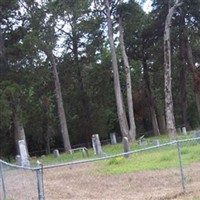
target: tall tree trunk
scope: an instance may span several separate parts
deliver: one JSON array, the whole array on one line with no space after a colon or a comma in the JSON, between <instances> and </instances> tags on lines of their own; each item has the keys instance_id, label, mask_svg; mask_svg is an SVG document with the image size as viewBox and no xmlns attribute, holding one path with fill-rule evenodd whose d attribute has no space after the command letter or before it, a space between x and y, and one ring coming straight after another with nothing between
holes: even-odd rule
<instances>
[{"instance_id":1,"label":"tall tree trunk","mask_svg":"<svg viewBox=\"0 0 200 200\"><path fill-rule=\"evenodd\" d=\"M171 44L170 33L172 17L177 7L178 7L182 4L178 2L180 1L178 0L176 0L175 4L170 8L169 9L168 15L167 15L165 23L164 38L164 63L165 71L164 75L165 85L164 83L165 89L165 108L167 127L167 132L170 138L171 137L175 137L177 134L175 126L175 122L173 104L172 94L171 77Z\"/></svg>"},{"instance_id":2,"label":"tall tree trunk","mask_svg":"<svg viewBox=\"0 0 200 200\"><path fill-rule=\"evenodd\" d=\"M200 122L200 91L199 93L195 92L195 96L197 108L198 112L199 120Z\"/></svg>"},{"instance_id":3,"label":"tall tree trunk","mask_svg":"<svg viewBox=\"0 0 200 200\"><path fill-rule=\"evenodd\" d=\"M65 151L69 151L71 150L71 146L70 141L68 130L66 118L64 109L62 95L60 83L56 65L55 58L52 52L51 51L48 55L52 66L54 80L55 86L55 91L58 108L58 111L60 123L62 136L63 140L64 148Z\"/></svg>"},{"instance_id":4,"label":"tall tree trunk","mask_svg":"<svg viewBox=\"0 0 200 200\"><path fill-rule=\"evenodd\" d=\"M186 62L187 64L185 50L186 50L185 41L184 43L185 38L184 33L182 37L181 36L180 47L180 58L181 62L180 77L180 103L182 110L181 108L182 122L183 123L186 128L187 126L187 101L186 84ZM181 32L180 34L182 34Z\"/></svg>"},{"instance_id":5,"label":"tall tree trunk","mask_svg":"<svg viewBox=\"0 0 200 200\"><path fill-rule=\"evenodd\" d=\"M109 2L108 0L104 0L105 7L106 11L106 15L108 27L108 34L110 45L112 57L112 64L114 76L114 86L116 102L118 116L120 128L121 133L123 137L128 137L128 126L127 119L124 107L122 96L120 83L119 76L117 58L114 44L113 33L112 20L111 18L109 6Z\"/></svg>"},{"instance_id":6,"label":"tall tree trunk","mask_svg":"<svg viewBox=\"0 0 200 200\"><path fill-rule=\"evenodd\" d=\"M154 99L152 93L150 80L149 75L147 63L145 58L143 58L143 63L144 77L146 92L147 96L150 109L152 124L153 129L153 133L156 135L160 135L160 131L158 125L157 117L155 109L155 104Z\"/></svg>"},{"instance_id":7,"label":"tall tree trunk","mask_svg":"<svg viewBox=\"0 0 200 200\"><path fill-rule=\"evenodd\" d=\"M127 55L125 50L124 37L123 19L122 12L119 17L119 21L120 39L120 44L123 60L125 69L126 77L126 81L127 99L128 110L129 118L129 127L130 125L129 132L129 137L131 141L134 141L136 138L136 128L134 114L133 106L132 89L131 78L131 74L130 67ZM123 2L123 0L120 0L120 4L124 3Z\"/></svg>"},{"instance_id":8,"label":"tall tree trunk","mask_svg":"<svg viewBox=\"0 0 200 200\"><path fill-rule=\"evenodd\" d=\"M157 120L158 118L159 129L161 134L167 133L166 132L166 123L164 110L158 109L157 114L158 112L158 116Z\"/></svg>"},{"instance_id":9,"label":"tall tree trunk","mask_svg":"<svg viewBox=\"0 0 200 200\"><path fill-rule=\"evenodd\" d=\"M200 122L200 72L195 68L193 58L192 50L189 42L187 38L187 45L186 43L187 49L187 57L189 65L192 71L193 77L193 87L194 89L195 97L197 108L199 119Z\"/></svg>"},{"instance_id":10,"label":"tall tree trunk","mask_svg":"<svg viewBox=\"0 0 200 200\"><path fill-rule=\"evenodd\" d=\"M22 124L22 122L21 124L17 116L16 109L14 112L13 110L13 114L14 120L13 118L14 124L14 128L15 142L17 153L19 156L20 154L20 153L18 141L20 140L24 140L25 142L26 147L27 155L29 155L28 150L26 139L24 128Z\"/></svg>"},{"instance_id":11,"label":"tall tree trunk","mask_svg":"<svg viewBox=\"0 0 200 200\"><path fill-rule=\"evenodd\" d=\"M7 65L6 61L5 52L5 47L3 33L1 27L1 22L0 25L0 73L1 71L0 76L3 76L4 74L4 72L6 68L6 63Z\"/></svg>"},{"instance_id":12,"label":"tall tree trunk","mask_svg":"<svg viewBox=\"0 0 200 200\"><path fill-rule=\"evenodd\" d=\"M43 115L42 120L43 118L42 129L43 135L44 147L47 155L50 154L50 134L49 119L48 113L49 107L49 100L47 96L44 96L43 98L43 102L42 107L43 105L42 109L43 107Z\"/></svg>"}]
</instances>

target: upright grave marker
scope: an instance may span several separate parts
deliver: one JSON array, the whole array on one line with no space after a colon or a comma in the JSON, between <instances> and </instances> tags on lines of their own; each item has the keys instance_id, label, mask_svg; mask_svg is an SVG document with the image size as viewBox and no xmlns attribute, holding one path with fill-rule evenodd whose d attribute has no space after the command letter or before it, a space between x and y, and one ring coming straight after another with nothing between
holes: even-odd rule
<instances>
[{"instance_id":1,"label":"upright grave marker","mask_svg":"<svg viewBox=\"0 0 200 200\"><path fill-rule=\"evenodd\" d=\"M24 140L19 140L18 143L20 152L21 162L21 166L26 167L30 167L30 163L28 159L29 156L28 155L27 148L26 150L26 145Z\"/></svg>"},{"instance_id":2,"label":"upright grave marker","mask_svg":"<svg viewBox=\"0 0 200 200\"><path fill-rule=\"evenodd\" d=\"M99 135L98 134L94 134L93 136L92 134L92 144L95 156L96 155L101 155L102 153L101 142L100 144Z\"/></svg>"},{"instance_id":3,"label":"upright grave marker","mask_svg":"<svg viewBox=\"0 0 200 200\"><path fill-rule=\"evenodd\" d=\"M53 152L53 156L56 158L60 156L58 148L57 150L56 148Z\"/></svg>"},{"instance_id":4,"label":"upright grave marker","mask_svg":"<svg viewBox=\"0 0 200 200\"><path fill-rule=\"evenodd\" d=\"M187 135L186 127L182 127L182 131L183 135Z\"/></svg>"},{"instance_id":5,"label":"upright grave marker","mask_svg":"<svg viewBox=\"0 0 200 200\"><path fill-rule=\"evenodd\" d=\"M110 133L111 144L113 145L117 144L116 135L115 133Z\"/></svg>"}]
</instances>

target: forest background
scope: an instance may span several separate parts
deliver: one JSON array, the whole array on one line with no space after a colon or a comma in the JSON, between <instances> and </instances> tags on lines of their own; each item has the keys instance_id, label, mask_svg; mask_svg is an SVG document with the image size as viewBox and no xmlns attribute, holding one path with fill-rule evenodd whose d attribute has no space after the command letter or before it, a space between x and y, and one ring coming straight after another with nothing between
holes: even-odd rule
<instances>
[{"instance_id":1,"label":"forest background","mask_svg":"<svg viewBox=\"0 0 200 200\"><path fill-rule=\"evenodd\" d=\"M162 134L170 134L170 130L166 122L166 91L165 78L164 39L166 20L170 9L177 3L182 4L174 10L171 23L171 78L172 98L170 104L173 104L173 111L175 127L185 127L189 130L198 128L200 124L200 43L200 0L185 0L181 1L157 0L152 0L152 9L148 14L143 10L142 6L145 1L137 1L131 0L124 2L120 0L52 0L0 0L0 150L0 158L19 154L18 140L25 139L30 153L37 151L43 154L48 153L55 148L62 148L67 151L74 146L79 145L90 146L92 134L99 134L102 140L108 139L110 133L115 132L119 137L128 136L133 141L141 135L151 136ZM129 112L130 101L125 101L131 95L126 91L131 87L132 105L134 114L132 119ZM116 94L122 99L122 109L125 113L124 117L120 117ZM115 70L117 69L120 87L117 93ZM114 56L112 48L112 34L117 68L113 67ZM127 118L124 126L131 127L129 131L121 126L120 120ZM127 82L127 74L130 74L131 82ZM133 123L133 136L129 134ZM127 58L123 56L127 56L128 65L124 62Z\"/></svg>"}]
</instances>

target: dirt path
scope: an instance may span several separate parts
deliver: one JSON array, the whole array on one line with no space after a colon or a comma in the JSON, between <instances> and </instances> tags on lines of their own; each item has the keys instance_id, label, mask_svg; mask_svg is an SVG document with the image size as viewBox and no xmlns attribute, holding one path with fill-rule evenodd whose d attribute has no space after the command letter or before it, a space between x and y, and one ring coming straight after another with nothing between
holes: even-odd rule
<instances>
[{"instance_id":1,"label":"dirt path","mask_svg":"<svg viewBox=\"0 0 200 200\"><path fill-rule=\"evenodd\" d=\"M109 175L99 172L98 173L99 164L87 164L75 166L68 166L44 170L44 182L45 200L63 200L67 199L80 200L120 200L150 200L148 199L157 200L166 200L170 199L185 200L197 199L200 195L200 162L187 167L184 171L186 178L186 193L183 195L179 168L175 169L159 170L149 171L119 175Z\"/></svg>"}]
</instances>

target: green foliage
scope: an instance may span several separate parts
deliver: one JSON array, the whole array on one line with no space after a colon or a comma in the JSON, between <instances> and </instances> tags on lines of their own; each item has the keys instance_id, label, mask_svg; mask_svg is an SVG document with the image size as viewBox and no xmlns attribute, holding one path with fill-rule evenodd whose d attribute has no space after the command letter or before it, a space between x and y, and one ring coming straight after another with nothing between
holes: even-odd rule
<instances>
[{"instance_id":1,"label":"green foliage","mask_svg":"<svg viewBox=\"0 0 200 200\"><path fill-rule=\"evenodd\" d=\"M13 112L15 107L20 119L24 124L30 151L44 151L46 147L46 138L48 134L51 148L62 147L56 103L54 92L54 84L49 63L48 52L54 50L56 57L64 104L71 140L73 145L82 143L90 145L91 134L99 133L101 139L108 139L110 132L115 132L120 136L113 86L113 75L111 67L111 53L107 46L107 41L104 15L92 5L92 1L88 0L46 1L42 4L29 0L0 0L0 25L5 51L6 63L0 63L1 70L0 91L0 147L6 151L0 154L9 155L14 153L14 147ZM157 114L164 113L163 49L163 34L165 18L168 11L168 1L153 1L153 11L147 15L136 1L130 0L120 6L113 7L114 30L117 34L118 14L123 16L126 51L130 61L133 86L134 106L136 117L137 135L144 134L151 129L148 101L145 94L142 62L145 57L147 61L152 91L157 109ZM185 0L183 5L177 11L172 24L172 31L173 69L172 74L174 109L177 124L183 124L181 98L181 76L183 68L183 62L180 57L182 32L186 30L193 52L194 62L199 62L199 24L200 17L199 13L200 1ZM187 63L185 63L186 82L187 116L187 124L193 129L200 126L193 89L192 76ZM122 152L122 146L112 147L104 147L109 154ZM124 70L120 68L120 78L122 82L123 95L126 96L125 90L126 86ZM168 161L172 162L168 154L159 157L163 164ZM190 159L194 159L187 148L182 153ZM118 45L118 37L116 41L119 63L122 62ZM123 162L114 160L108 165L123 165ZM184 26L181 22L182 18L187 22ZM102 5L96 5L103 9ZM165 136L166 141L170 140Z\"/></svg>"}]
</instances>

